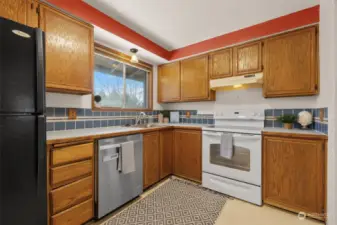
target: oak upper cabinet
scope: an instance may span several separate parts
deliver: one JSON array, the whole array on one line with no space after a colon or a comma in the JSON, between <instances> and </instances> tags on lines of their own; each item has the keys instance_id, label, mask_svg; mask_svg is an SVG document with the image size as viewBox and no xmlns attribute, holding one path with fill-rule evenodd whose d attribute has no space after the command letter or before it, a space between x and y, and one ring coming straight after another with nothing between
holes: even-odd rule
<instances>
[{"instance_id":1,"label":"oak upper cabinet","mask_svg":"<svg viewBox=\"0 0 337 225\"><path fill-rule=\"evenodd\" d=\"M160 179L161 179L171 174L172 174L173 168L172 169L173 163L173 130L164 130L160 131Z\"/></svg>"},{"instance_id":2,"label":"oak upper cabinet","mask_svg":"<svg viewBox=\"0 0 337 225\"><path fill-rule=\"evenodd\" d=\"M314 95L318 93L317 49L316 44L317 44L316 27L311 27L300 30L269 38L265 40L264 51L264 85L263 85L265 97L302 96L309 95Z\"/></svg>"},{"instance_id":3,"label":"oak upper cabinet","mask_svg":"<svg viewBox=\"0 0 337 225\"><path fill-rule=\"evenodd\" d=\"M173 102L180 101L180 87L181 89L180 82L180 61L168 64L165 64L158 67L158 101L161 102Z\"/></svg>"},{"instance_id":4,"label":"oak upper cabinet","mask_svg":"<svg viewBox=\"0 0 337 225\"><path fill-rule=\"evenodd\" d=\"M28 0L0 0L0 16L14 21L23 24L27 25L27 15L29 7L28 2Z\"/></svg>"},{"instance_id":5,"label":"oak upper cabinet","mask_svg":"<svg viewBox=\"0 0 337 225\"><path fill-rule=\"evenodd\" d=\"M233 56L233 52L232 48L227 48L229 49L226 49L210 53L209 56L209 66L210 78L213 79L221 78L230 77L233 75L233 67L232 62Z\"/></svg>"},{"instance_id":6,"label":"oak upper cabinet","mask_svg":"<svg viewBox=\"0 0 337 225\"><path fill-rule=\"evenodd\" d=\"M179 129L174 130L174 174L181 177L195 181L201 182L201 150L202 146L201 137L201 131L197 130Z\"/></svg>"},{"instance_id":7,"label":"oak upper cabinet","mask_svg":"<svg viewBox=\"0 0 337 225\"><path fill-rule=\"evenodd\" d=\"M143 136L143 187L146 188L154 184L159 181L160 177L160 166L159 161L160 157L159 144L159 132L151 132L149 133L145 133Z\"/></svg>"},{"instance_id":8,"label":"oak upper cabinet","mask_svg":"<svg viewBox=\"0 0 337 225\"><path fill-rule=\"evenodd\" d=\"M40 4L40 11L39 22L41 29L45 31L46 37L46 84L47 90L55 92L61 92L79 94L92 93L93 57L94 50L93 45L93 26L77 20L54 9L44 4Z\"/></svg>"},{"instance_id":9,"label":"oak upper cabinet","mask_svg":"<svg viewBox=\"0 0 337 225\"><path fill-rule=\"evenodd\" d=\"M187 59L181 61L181 101L189 101L210 100L214 100L214 93L211 92L209 86L208 60L208 55L203 55Z\"/></svg>"},{"instance_id":10,"label":"oak upper cabinet","mask_svg":"<svg viewBox=\"0 0 337 225\"><path fill-rule=\"evenodd\" d=\"M324 187L324 140L314 139L307 139L299 138L295 135L291 137L264 136L263 157L263 201L268 204L296 212L304 212L316 217L324 212L324 198L325 194Z\"/></svg>"},{"instance_id":11,"label":"oak upper cabinet","mask_svg":"<svg viewBox=\"0 0 337 225\"><path fill-rule=\"evenodd\" d=\"M255 42L242 45L234 47L233 52L233 71L234 75L238 76L248 74L252 74L257 73L262 71L262 43L260 40L259 42Z\"/></svg>"}]
</instances>

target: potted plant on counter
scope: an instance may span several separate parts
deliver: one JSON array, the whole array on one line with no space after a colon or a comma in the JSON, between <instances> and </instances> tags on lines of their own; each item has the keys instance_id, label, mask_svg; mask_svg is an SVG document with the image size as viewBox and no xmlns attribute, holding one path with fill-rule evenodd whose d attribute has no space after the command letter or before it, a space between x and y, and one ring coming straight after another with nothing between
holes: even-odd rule
<instances>
[{"instance_id":1,"label":"potted plant on counter","mask_svg":"<svg viewBox=\"0 0 337 225\"><path fill-rule=\"evenodd\" d=\"M293 123L296 122L297 119L295 115L284 115L277 117L277 120L281 122L282 124L283 122L283 127L287 129L292 129L293 127Z\"/></svg>"}]
</instances>

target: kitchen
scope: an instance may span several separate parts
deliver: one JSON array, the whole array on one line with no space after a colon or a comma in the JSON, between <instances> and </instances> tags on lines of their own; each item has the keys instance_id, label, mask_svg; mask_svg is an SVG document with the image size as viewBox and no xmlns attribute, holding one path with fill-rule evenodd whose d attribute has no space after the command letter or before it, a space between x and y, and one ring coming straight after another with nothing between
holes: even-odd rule
<instances>
[{"instance_id":1,"label":"kitchen","mask_svg":"<svg viewBox=\"0 0 337 225\"><path fill-rule=\"evenodd\" d=\"M149 0L146 4L114 1L72 1L0 0L1 33L0 62L1 99L0 117L1 175L0 179L1 203L0 224L115 224L169 223L186 224L192 221L213 224L251 224L254 219L259 224L269 224L277 220L297 224L304 219L306 224L335 224L334 161L334 117L335 99L333 62L336 50L332 34L336 29L329 19L337 14L334 10L335 3L299 0L286 6L261 0L255 3L246 0L242 11L248 14L234 26L228 22L222 27L217 25L202 32L198 29L189 29L190 34L176 35L191 25L190 14L175 12L176 7L189 9L191 1L156 4ZM206 3L200 0L195 6L194 16L208 8L220 17L205 19L194 17L201 24L222 24L216 18L227 18L220 11L226 5L228 12L242 5L234 1ZM139 214L132 211L138 207L149 207L154 201L157 206ZM248 13L255 4L260 4L259 16ZM151 36L143 27L152 28L158 35ZM241 218L240 210L246 210L249 220ZM165 210L172 210L173 218L165 218ZM179 206L184 208L188 214L179 215ZM161 201L163 195L172 208ZM179 21L164 19L178 16ZM267 5L275 9L268 14ZM29 209L31 201L37 204ZM15 189L21 184L22 192Z\"/></svg>"}]
</instances>

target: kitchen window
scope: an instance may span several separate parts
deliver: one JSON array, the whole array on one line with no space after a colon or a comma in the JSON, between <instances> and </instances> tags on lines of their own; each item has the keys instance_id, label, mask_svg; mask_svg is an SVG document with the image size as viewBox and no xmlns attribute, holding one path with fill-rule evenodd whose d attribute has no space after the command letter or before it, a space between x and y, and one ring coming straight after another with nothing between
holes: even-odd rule
<instances>
[{"instance_id":1,"label":"kitchen window","mask_svg":"<svg viewBox=\"0 0 337 225\"><path fill-rule=\"evenodd\" d=\"M94 102L94 109L111 110L122 110L128 111L132 110L136 111L147 110L151 110L152 106L152 90L151 86L152 82L152 65L150 70L141 65L134 65L128 62L127 58L121 59L117 57L111 57L111 55L103 54L96 48L94 74L94 96L100 96L102 100L98 103Z\"/></svg>"}]
</instances>

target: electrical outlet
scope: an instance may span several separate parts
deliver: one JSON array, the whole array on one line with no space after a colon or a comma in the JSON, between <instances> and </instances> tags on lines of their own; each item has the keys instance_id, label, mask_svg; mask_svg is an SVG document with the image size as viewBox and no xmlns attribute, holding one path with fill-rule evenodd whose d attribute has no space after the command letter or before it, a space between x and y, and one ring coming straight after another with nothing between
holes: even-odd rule
<instances>
[{"instance_id":1,"label":"electrical outlet","mask_svg":"<svg viewBox=\"0 0 337 225\"><path fill-rule=\"evenodd\" d=\"M77 113L76 109L68 109L68 119L73 120L75 120L77 117Z\"/></svg>"}]
</instances>

